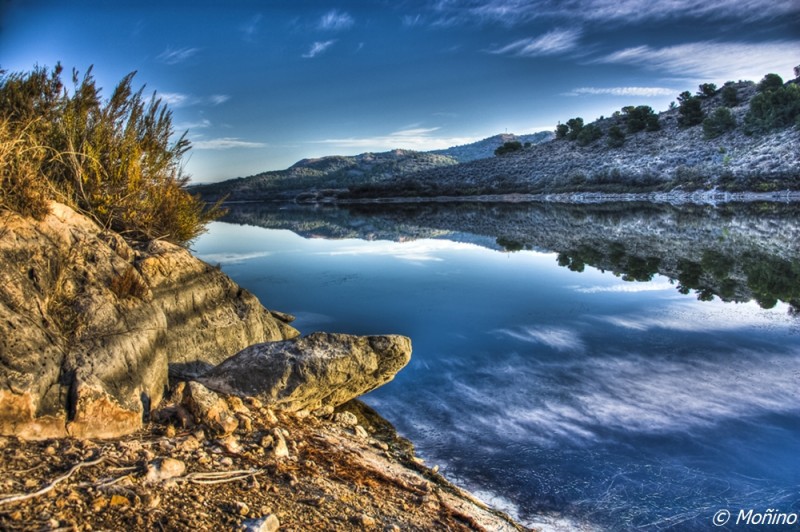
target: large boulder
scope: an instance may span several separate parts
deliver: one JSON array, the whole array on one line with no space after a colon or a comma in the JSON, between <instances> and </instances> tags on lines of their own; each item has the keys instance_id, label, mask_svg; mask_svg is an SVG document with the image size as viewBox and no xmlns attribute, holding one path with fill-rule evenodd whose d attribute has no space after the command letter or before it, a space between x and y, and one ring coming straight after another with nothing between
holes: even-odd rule
<instances>
[{"instance_id":1,"label":"large boulder","mask_svg":"<svg viewBox=\"0 0 800 532\"><path fill-rule=\"evenodd\" d=\"M409 338L397 335L363 337L341 334L315 333L302 338L279 342L264 343L248 347L196 379L210 389L222 393L256 397L266 403L287 411L312 410L327 406L337 406L374 389L391 380L397 372L409 362L411 354L411 343Z\"/></svg>"},{"instance_id":2,"label":"large boulder","mask_svg":"<svg viewBox=\"0 0 800 532\"><path fill-rule=\"evenodd\" d=\"M219 270L191 256L185 248L157 241L135 249L117 234L102 229L90 219L61 204L52 203L50 214L40 221L0 211L0 434L36 439L71 435L78 437L113 437L137 430L162 397L171 372L180 376L195 376L251 344L297 337L297 331L262 307L256 298L235 284Z\"/></svg>"}]
</instances>

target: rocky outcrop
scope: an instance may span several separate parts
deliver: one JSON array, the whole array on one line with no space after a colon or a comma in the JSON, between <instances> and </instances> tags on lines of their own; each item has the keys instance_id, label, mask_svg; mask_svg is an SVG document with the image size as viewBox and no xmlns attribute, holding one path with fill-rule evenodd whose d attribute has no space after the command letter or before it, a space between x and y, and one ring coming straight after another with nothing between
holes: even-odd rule
<instances>
[{"instance_id":1,"label":"rocky outcrop","mask_svg":"<svg viewBox=\"0 0 800 532\"><path fill-rule=\"evenodd\" d=\"M158 240L140 248L132 247L120 235L105 231L88 218L56 202L41 222L6 212L0 213L0 433L34 439L65 436L88 437L111 437L137 430L161 399L171 373L182 376L196 375L251 344L289 339L299 333L285 322L290 318L264 309L255 297L232 282L225 274L193 257L186 249Z\"/></svg>"},{"instance_id":2,"label":"rocky outcrop","mask_svg":"<svg viewBox=\"0 0 800 532\"><path fill-rule=\"evenodd\" d=\"M397 372L409 362L411 354L411 341L406 337L395 335L362 337L340 334L314 333L306 337L282 342L265 343L248 347L204 374L198 381L211 389L222 393L256 397L265 403L287 411L315 410L324 407L335 407L376 388L391 380Z\"/></svg>"}]
</instances>

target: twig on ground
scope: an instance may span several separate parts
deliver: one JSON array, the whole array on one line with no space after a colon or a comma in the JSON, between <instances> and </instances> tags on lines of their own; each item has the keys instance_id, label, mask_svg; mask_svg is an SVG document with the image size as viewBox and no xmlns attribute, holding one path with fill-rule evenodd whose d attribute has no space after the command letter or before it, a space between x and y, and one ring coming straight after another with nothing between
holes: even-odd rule
<instances>
[{"instance_id":1,"label":"twig on ground","mask_svg":"<svg viewBox=\"0 0 800 532\"><path fill-rule=\"evenodd\" d=\"M101 457L95 460L79 463L75 465L65 474L57 478L43 488L35 492L27 494L20 494L11 496L4 499L0 499L0 506L17 502L28 500L42 495L50 491L55 488L57 484L67 479L81 468L96 465L105 460L105 457Z\"/></svg>"}]
</instances>

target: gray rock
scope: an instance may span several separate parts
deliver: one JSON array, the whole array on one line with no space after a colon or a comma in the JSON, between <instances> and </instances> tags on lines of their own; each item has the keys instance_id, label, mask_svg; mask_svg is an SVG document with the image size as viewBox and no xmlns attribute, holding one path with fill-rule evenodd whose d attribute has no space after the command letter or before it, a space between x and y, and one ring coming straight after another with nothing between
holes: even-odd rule
<instances>
[{"instance_id":1,"label":"gray rock","mask_svg":"<svg viewBox=\"0 0 800 532\"><path fill-rule=\"evenodd\" d=\"M280 527L280 523L278 518L274 513L257 519L247 519L242 522L240 530L244 532L276 532Z\"/></svg>"},{"instance_id":2,"label":"gray rock","mask_svg":"<svg viewBox=\"0 0 800 532\"><path fill-rule=\"evenodd\" d=\"M210 389L229 394L258 397L263 402L288 411L315 410L327 405L336 406L370 391L390 381L399 370L409 362L411 354L411 341L406 337L395 335L362 337L340 334L314 333L304 338L254 345L243 350L204 374L198 380Z\"/></svg>"},{"instance_id":3,"label":"gray rock","mask_svg":"<svg viewBox=\"0 0 800 532\"><path fill-rule=\"evenodd\" d=\"M110 438L136 431L161 399L170 373L193 375L253 343L296 337L298 332L263 308L255 297L238 287L225 274L193 257L186 249L164 242L155 242L142 251L134 249L118 235L104 231L88 218L63 205L52 202L50 213L41 222L8 212L0 212L0 351L4 363L0 367L0 433L31 439L71 436L85 438Z\"/></svg>"}]
</instances>

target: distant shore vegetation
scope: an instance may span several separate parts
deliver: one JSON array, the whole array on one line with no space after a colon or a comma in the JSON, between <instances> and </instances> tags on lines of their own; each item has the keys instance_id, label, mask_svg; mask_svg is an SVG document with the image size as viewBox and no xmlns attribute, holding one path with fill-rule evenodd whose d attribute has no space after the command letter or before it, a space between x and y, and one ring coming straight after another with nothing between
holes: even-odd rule
<instances>
[{"instance_id":1,"label":"distant shore vegetation","mask_svg":"<svg viewBox=\"0 0 800 532\"><path fill-rule=\"evenodd\" d=\"M133 90L134 72L122 78L107 100L102 99L90 67L82 76L73 69L70 88L62 80L63 67L59 64L51 70L40 67L21 73L0 72L0 208L40 219L47 215L50 200L63 202L91 217L99 224L134 240L162 239L184 245L204 232L206 224L221 214L219 204L210 206L184 189L190 177L182 171L182 158L191 147L186 135L174 136L171 112L157 95L144 96L144 88Z\"/></svg>"}]
</instances>

